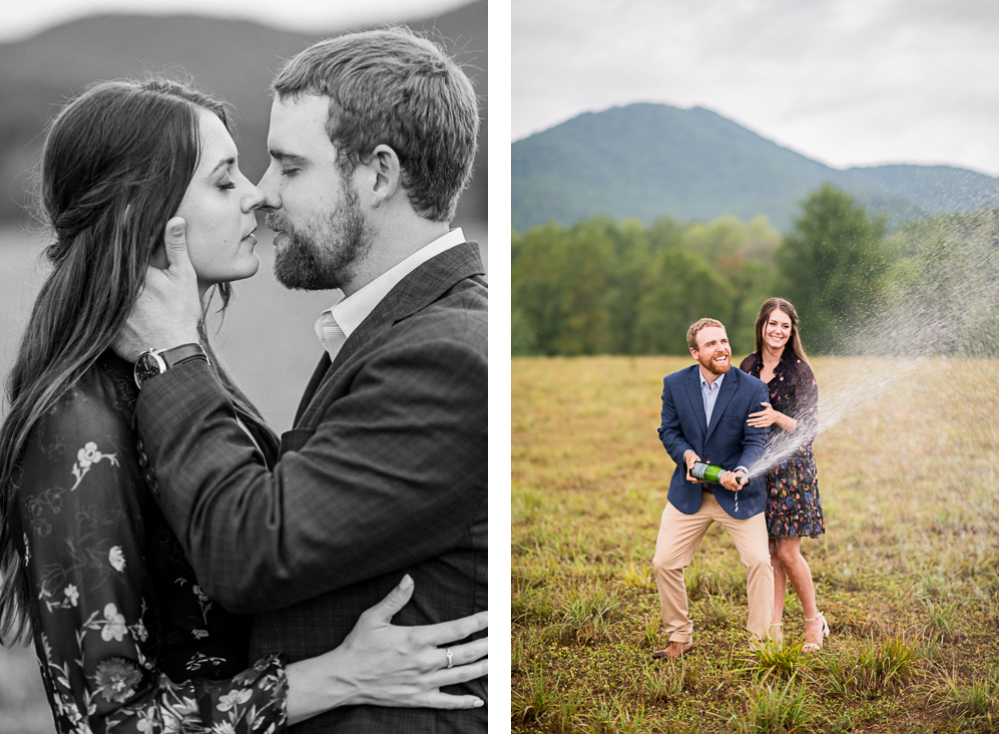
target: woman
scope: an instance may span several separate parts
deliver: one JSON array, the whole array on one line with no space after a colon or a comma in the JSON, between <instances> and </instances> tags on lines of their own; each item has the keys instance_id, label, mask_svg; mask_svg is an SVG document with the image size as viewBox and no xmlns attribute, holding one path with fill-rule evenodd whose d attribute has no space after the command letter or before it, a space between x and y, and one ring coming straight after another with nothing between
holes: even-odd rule
<instances>
[{"instance_id":1,"label":"woman","mask_svg":"<svg viewBox=\"0 0 1000 734\"><path fill-rule=\"evenodd\" d=\"M205 595L155 502L131 425L137 392L131 366L108 349L141 290L148 265L167 265L161 243L167 220L176 215L186 219L190 253L206 308L213 290L228 302L230 281L252 276L257 269L254 211L264 197L240 172L224 105L184 85L163 80L100 83L66 106L51 125L42 155L41 205L57 239L45 252L53 268L37 297L8 384L9 409L0 436L0 631L22 639L31 628L47 694L59 732L143 732L166 731L273 732L339 705L359 703L456 708L483 705L472 696L444 696L437 688L486 675L486 640L440 648L485 627L485 614L427 628L393 628L387 621L413 593L409 577L383 602L365 613L342 646L322 656L286 665L279 654L248 662L248 619L223 610ZM202 341L232 399L233 408L264 462L275 461L278 442L212 355L202 324Z\"/></svg>"},{"instance_id":2,"label":"woman","mask_svg":"<svg viewBox=\"0 0 1000 734\"><path fill-rule=\"evenodd\" d=\"M775 585L772 635L780 644L786 581L790 581L800 600L805 617L805 640L802 650L813 651L821 649L829 628L823 615L817 610L810 568L800 552L800 537L817 537L825 531L812 444L818 429L818 392L816 382L799 339L797 311L788 301L773 297L762 304L755 325L756 344L754 353L742 361L740 369L766 382L771 402L763 404L763 410L749 414L748 425L772 428L766 455L769 467L765 475L768 494L766 515Z\"/></svg>"}]
</instances>

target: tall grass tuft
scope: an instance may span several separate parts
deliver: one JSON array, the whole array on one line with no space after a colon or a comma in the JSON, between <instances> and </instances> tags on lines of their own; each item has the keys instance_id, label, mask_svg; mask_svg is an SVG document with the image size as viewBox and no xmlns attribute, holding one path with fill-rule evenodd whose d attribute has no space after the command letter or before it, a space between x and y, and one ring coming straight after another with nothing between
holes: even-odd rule
<instances>
[{"instance_id":1,"label":"tall grass tuft","mask_svg":"<svg viewBox=\"0 0 1000 734\"><path fill-rule=\"evenodd\" d=\"M960 638L959 625L960 612L956 601L945 601L935 602L928 598L923 600L927 610L928 627L932 634L947 643L955 642Z\"/></svg>"},{"instance_id":2,"label":"tall grass tuft","mask_svg":"<svg viewBox=\"0 0 1000 734\"><path fill-rule=\"evenodd\" d=\"M623 569L619 574L622 581L626 586L641 592L653 591L656 589L652 567L647 563L643 561L637 568L632 557L629 557L628 569Z\"/></svg>"},{"instance_id":3,"label":"tall grass tuft","mask_svg":"<svg viewBox=\"0 0 1000 734\"><path fill-rule=\"evenodd\" d=\"M855 692L870 693L883 690L895 685L906 683L924 674L920 664L923 658L922 650L918 640L907 641L897 635L877 643L873 637L861 645L860 651L846 649L826 659L826 673L833 693L842 696L847 696Z\"/></svg>"},{"instance_id":4,"label":"tall grass tuft","mask_svg":"<svg viewBox=\"0 0 1000 734\"><path fill-rule=\"evenodd\" d=\"M853 655L842 654L829 657L826 661L826 673L832 693L838 696L845 697L862 687L860 676L861 671Z\"/></svg>"},{"instance_id":5,"label":"tall grass tuft","mask_svg":"<svg viewBox=\"0 0 1000 734\"><path fill-rule=\"evenodd\" d=\"M516 586L512 589L511 604L511 618L513 622L527 623L525 622L546 623L552 618L556 611L551 598L544 590L540 591L526 587Z\"/></svg>"},{"instance_id":6,"label":"tall grass tuft","mask_svg":"<svg viewBox=\"0 0 1000 734\"><path fill-rule=\"evenodd\" d=\"M609 704L603 701L580 728L588 734L637 734L648 731L648 722L644 706L640 704L613 702Z\"/></svg>"},{"instance_id":7,"label":"tall grass tuft","mask_svg":"<svg viewBox=\"0 0 1000 734\"><path fill-rule=\"evenodd\" d=\"M572 691L567 691L562 694L556 707L551 711L545 731L551 734L568 734L577 731L576 723L582 708L576 693Z\"/></svg>"},{"instance_id":8,"label":"tall grass tuft","mask_svg":"<svg viewBox=\"0 0 1000 734\"><path fill-rule=\"evenodd\" d=\"M789 680L798 673L802 665L803 659L802 645L782 645L770 640L750 652L750 663L749 668L759 680L772 676Z\"/></svg>"},{"instance_id":9,"label":"tall grass tuft","mask_svg":"<svg viewBox=\"0 0 1000 734\"><path fill-rule=\"evenodd\" d=\"M512 689L511 706L511 724L527 725L549 734L568 734L577 730L576 722L581 709L577 695L573 690L560 690L558 677L554 680L546 676L541 666L536 665L525 677L523 685Z\"/></svg>"},{"instance_id":10,"label":"tall grass tuft","mask_svg":"<svg viewBox=\"0 0 1000 734\"><path fill-rule=\"evenodd\" d=\"M535 664L545 656L544 637L536 628L530 627L525 629L515 630L512 635L511 654L511 670L521 670Z\"/></svg>"},{"instance_id":11,"label":"tall grass tuft","mask_svg":"<svg viewBox=\"0 0 1000 734\"><path fill-rule=\"evenodd\" d=\"M880 643L870 640L860 657L859 664L875 687L884 687L896 682L905 682L917 675L921 674L920 663L921 657L918 652L918 640L907 641L896 635Z\"/></svg>"},{"instance_id":12,"label":"tall grass tuft","mask_svg":"<svg viewBox=\"0 0 1000 734\"><path fill-rule=\"evenodd\" d=\"M743 734L780 734L786 732L819 732L824 723L821 714L821 710L815 698L804 685L798 684L794 676L782 685L761 685L747 691L748 702L746 712L737 723L737 731Z\"/></svg>"},{"instance_id":13,"label":"tall grass tuft","mask_svg":"<svg viewBox=\"0 0 1000 734\"><path fill-rule=\"evenodd\" d=\"M659 649L660 642L661 628L660 619L657 617L647 620L644 626L644 640L645 644L648 649Z\"/></svg>"},{"instance_id":14,"label":"tall grass tuft","mask_svg":"<svg viewBox=\"0 0 1000 734\"><path fill-rule=\"evenodd\" d=\"M554 616L556 621L554 625L562 639L571 639L584 644L600 639L607 639L611 624L617 614L621 601L614 592L600 587L583 587L570 589L564 592Z\"/></svg>"},{"instance_id":15,"label":"tall grass tuft","mask_svg":"<svg viewBox=\"0 0 1000 734\"><path fill-rule=\"evenodd\" d=\"M726 598L742 596L746 589L746 577L735 570L727 568L717 569L704 567L696 559L684 572L687 591L690 600L696 601L705 596L717 596Z\"/></svg>"},{"instance_id":16,"label":"tall grass tuft","mask_svg":"<svg viewBox=\"0 0 1000 734\"><path fill-rule=\"evenodd\" d=\"M517 723L524 723L545 724L559 705L559 697L557 691L558 681L553 682L547 677L543 668L539 665L535 665L531 670L526 673L524 683L512 690L511 707L511 719Z\"/></svg>"},{"instance_id":17,"label":"tall grass tuft","mask_svg":"<svg viewBox=\"0 0 1000 734\"><path fill-rule=\"evenodd\" d=\"M992 733L998 730L998 683L998 669L994 665L983 679L963 683L953 674L945 678L947 708L949 715L962 723L963 731Z\"/></svg>"},{"instance_id":18,"label":"tall grass tuft","mask_svg":"<svg viewBox=\"0 0 1000 734\"><path fill-rule=\"evenodd\" d=\"M669 664L657 663L647 668L643 673L643 679L640 688L645 699L652 703L664 703L684 692L686 686L690 686L694 674L689 670L685 659L678 661L673 661Z\"/></svg>"},{"instance_id":19,"label":"tall grass tuft","mask_svg":"<svg viewBox=\"0 0 1000 734\"><path fill-rule=\"evenodd\" d=\"M726 598L722 598L709 594L701 605L700 623L707 628L725 628L731 626L734 621L732 606Z\"/></svg>"}]
</instances>

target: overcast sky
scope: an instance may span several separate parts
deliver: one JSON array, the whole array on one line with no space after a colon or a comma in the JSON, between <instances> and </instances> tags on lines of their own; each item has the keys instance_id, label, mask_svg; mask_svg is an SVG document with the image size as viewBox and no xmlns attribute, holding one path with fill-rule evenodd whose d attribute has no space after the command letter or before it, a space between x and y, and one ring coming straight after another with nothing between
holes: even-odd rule
<instances>
[{"instance_id":1,"label":"overcast sky","mask_svg":"<svg viewBox=\"0 0 1000 734\"><path fill-rule=\"evenodd\" d=\"M642 101L709 108L776 142L836 168L889 163L949 164L998 175L998 86L998 2L992 0L512 0L512 141L548 128L579 114Z\"/></svg>"},{"instance_id":2,"label":"overcast sky","mask_svg":"<svg viewBox=\"0 0 1000 734\"><path fill-rule=\"evenodd\" d=\"M388 22L427 17L439 11L451 9L467 4L471 0L287 0L283 2L272 0L14 0L6 3L0 19L0 42L18 40L68 20L95 14L122 12L157 14L200 14L247 19L298 31L311 32L374 22Z\"/></svg>"}]
</instances>

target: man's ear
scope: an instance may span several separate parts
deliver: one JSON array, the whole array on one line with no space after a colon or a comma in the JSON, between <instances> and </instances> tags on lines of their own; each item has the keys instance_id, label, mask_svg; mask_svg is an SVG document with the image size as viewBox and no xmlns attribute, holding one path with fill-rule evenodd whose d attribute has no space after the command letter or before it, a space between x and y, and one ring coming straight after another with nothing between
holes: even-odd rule
<instances>
[{"instance_id":1,"label":"man's ear","mask_svg":"<svg viewBox=\"0 0 1000 734\"><path fill-rule=\"evenodd\" d=\"M397 154L389 145L379 144L373 151L371 158L366 165L373 175L371 192L371 206L376 208L388 202L401 187L400 176L400 164Z\"/></svg>"}]
</instances>

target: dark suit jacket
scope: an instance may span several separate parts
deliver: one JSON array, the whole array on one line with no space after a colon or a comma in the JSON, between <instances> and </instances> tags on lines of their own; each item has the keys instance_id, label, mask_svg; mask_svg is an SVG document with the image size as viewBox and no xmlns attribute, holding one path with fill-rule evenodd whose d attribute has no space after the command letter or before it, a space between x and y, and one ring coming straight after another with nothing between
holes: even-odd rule
<instances>
[{"instance_id":1,"label":"dark suit jacket","mask_svg":"<svg viewBox=\"0 0 1000 734\"><path fill-rule=\"evenodd\" d=\"M185 363L150 381L141 392L137 421L158 486L158 499L208 594L233 611L258 614L250 654L285 651L290 662L319 654L340 644L364 610L380 600L409 572L416 582L413 599L393 621L403 625L432 624L487 609L487 291L477 245L466 243L433 257L402 280L347 340L333 366L325 353L307 389L293 429L282 436L280 459L270 471L234 419L226 395L203 362ZM360 706L337 709L292 728L298 732L486 732L486 709L443 711ZM486 697L485 678L446 690Z\"/></svg>"},{"instance_id":2,"label":"dark suit jacket","mask_svg":"<svg viewBox=\"0 0 1000 734\"><path fill-rule=\"evenodd\" d=\"M668 501L681 512L691 515L701 507L703 484L687 482L684 455L687 450L692 450L705 462L730 470L740 466L750 468L763 454L769 430L747 426L747 415L763 409L760 403L768 401L766 383L733 367L727 372L714 406L710 424L706 425L705 413L699 378L700 366L696 364L665 377L662 398L661 424L658 432L662 443L676 465L669 487ZM732 517L744 519L765 511L766 489L762 474L750 480L739 492L739 511L735 511L735 494L720 485L710 485L719 504Z\"/></svg>"}]
</instances>

